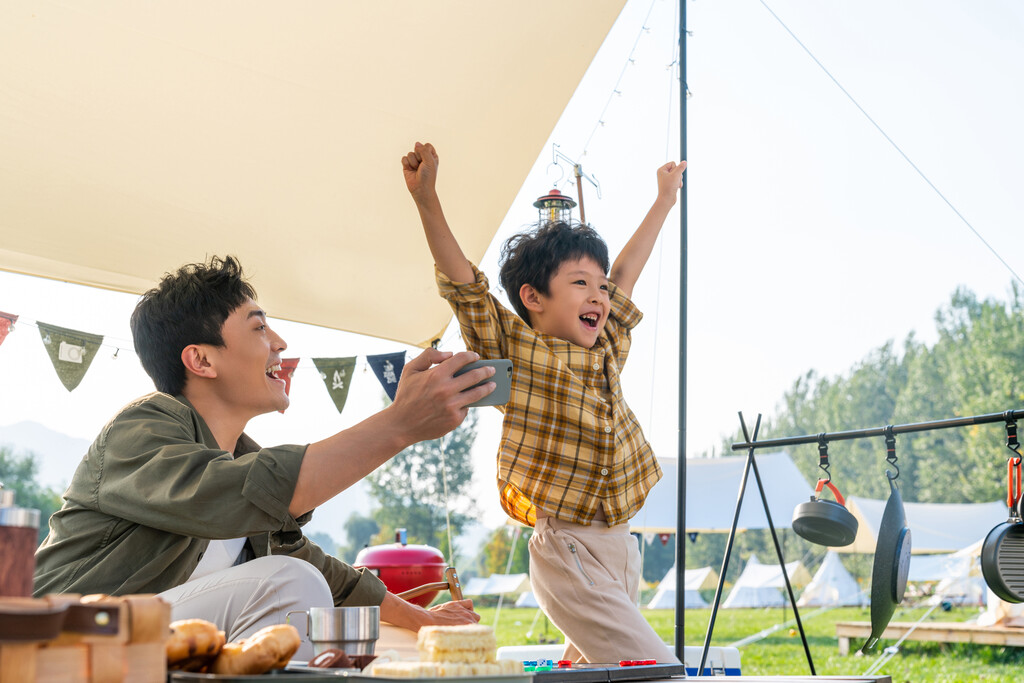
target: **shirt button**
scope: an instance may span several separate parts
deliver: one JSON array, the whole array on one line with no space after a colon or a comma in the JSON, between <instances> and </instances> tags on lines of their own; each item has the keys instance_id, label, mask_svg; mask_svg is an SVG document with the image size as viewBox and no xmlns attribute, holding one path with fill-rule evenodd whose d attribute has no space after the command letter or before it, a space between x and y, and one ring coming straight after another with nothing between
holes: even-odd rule
<instances>
[{"instance_id":1,"label":"shirt button","mask_svg":"<svg viewBox=\"0 0 1024 683\"><path fill-rule=\"evenodd\" d=\"M601 367L599 363L594 363L592 367L593 367L594 370L600 370L600 366Z\"/></svg>"},{"instance_id":2,"label":"shirt button","mask_svg":"<svg viewBox=\"0 0 1024 683\"><path fill-rule=\"evenodd\" d=\"M606 426L604 429L605 433L610 433L612 430L613 429L609 426Z\"/></svg>"},{"instance_id":3,"label":"shirt button","mask_svg":"<svg viewBox=\"0 0 1024 683\"><path fill-rule=\"evenodd\" d=\"M608 474L608 470L607 468L603 468L600 470L600 474L603 476L607 476Z\"/></svg>"}]
</instances>

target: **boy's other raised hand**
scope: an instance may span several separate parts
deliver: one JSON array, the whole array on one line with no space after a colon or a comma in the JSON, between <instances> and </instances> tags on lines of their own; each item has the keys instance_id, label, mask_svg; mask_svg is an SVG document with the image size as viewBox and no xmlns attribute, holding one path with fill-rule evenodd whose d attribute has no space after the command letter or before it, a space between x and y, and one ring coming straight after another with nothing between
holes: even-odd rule
<instances>
[{"instance_id":1,"label":"boy's other raised hand","mask_svg":"<svg viewBox=\"0 0 1024 683\"><path fill-rule=\"evenodd\" d=\"M674 162L669 162L658 168L657 172L658 194L659 198L665 200L670 200L673 205L676 200L676 195L678 190L682 185L682 175L686 168L687 162L682 161L678 163Z\"/></svg>"},{"instance_id":2,"label":"boy's other raised hand","mask_svg":"<svg viewBox=\"0 0 1024 683\"><path fill-rule=\"evenodd\" d=\"M433 145L429 143L423 144L416 142L413 150L402 158L403 171L407 187L414 199L418 200L425 195L432 193L435 188L439 158Z\"/></svg>"}]
</instances>

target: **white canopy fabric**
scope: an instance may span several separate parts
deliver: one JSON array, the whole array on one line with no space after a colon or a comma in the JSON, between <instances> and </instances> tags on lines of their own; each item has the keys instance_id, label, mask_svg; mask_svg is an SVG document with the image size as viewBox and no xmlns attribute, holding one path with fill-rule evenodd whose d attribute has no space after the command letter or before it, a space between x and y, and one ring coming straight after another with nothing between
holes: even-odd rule
<instances>
[{"instance_id":1,"label":"white canopy fabric","mask_svg":"<svg viewBox=\"0 0 1024 683\"><path fill-rule=\"evenodd\" d=\"M747 456L738 457L733 456L717 458L687 458L686 532L726 532L730 530ZM785 452L757 454L756 460L775 528L790 528L793 512L796 506L809 500L813 490ZM678 479L676 459L659 458L665 476L652 489L643 507L630 521L631 530L652 533L674 533L676 529ZM754 476L751 471L742 505L737 529L759 529L769 527Z\"/></svg>"},{"instance_id":2,"label":"white canopy fabric","mask_svg":"<svg viewBox=\"0 0 1024 683\"><path fill-rule=\"evenodd\" d=\"M797 602L799 607L815 607L864 606L869 604L868 596L842 564L839 555L833 550L829 550L811 581L803 590Z\"/></svg>"},{"instance_id":3,"label":"white canopy fabric","mask_svg":"<svg viewBox=\"0 0 1024 683\"><path fill-rule=\"evenodd\" d=\"M763 565L752 554L726 599L722 604L722 608L779 607L789 603L783 591L785 584L782 569L777 565ZM805 586L812 578L800 561L794 561L784 565L792 587Z\"/></svg>"},{"instance_id":4,"label":"white canopy fabric","mask_svg":"<svg viewBox=\"0 0 1024 683\"><path fill-rule=\"evenodd\" d=\"M687 569L684 573L684 608L700 608L707 607L708 603L700 596L699 590L717 588L718 575L711 566L701 568ZM654 595L646 606L651 609L668 609L676 607L676 583L677 566L674 565L660 582Z\"/></svg>"},{"instance_id":5,"label":"white canopy fabric","mask_svg":"<svg viewBox=\"0 0 1024 683\"><path fill-rule=\"evenodd\" d=\"M954 552L966 547L983 537L996 525L1006 521L1007 511L1005 502L969 504L903 503L908 526L911 532L911 548L913 554L930 554ZM846 500L848 508L859 523L857 535L852 544L834 549L838 552L874 553L886 501L849 496ZM910 562L912 573L914 562Z\"/></svg>"},{"instance_id":6,"label":"white canopy fabric","mask_svg":"<svg viewBox=\"0 0 1024 683\"><path fill-rule=\"evenodd\" d=\"M463 595L495 595L523 593L530 590L530 584L528 574L522 573L520 574L494 574L486 578L480 577L474 577L468 580L463 587Z\"/></svg>"},{"instance_id":7,"label":"white canopy fabric","mask_svg":"<svg viewBox=\"0 0 1024 683\"><path fill-rule=\"evenodd\" d=\"M580 80L622 8L625 0L523 0L514 3L438 0L429 3L313 0L293 6L269 0L238 3L188 3L110 0L100 3L0 3L0 136L0 269L135 293L148 289L162 273L215 254L239 256L270 315L425 346L444 329L451 312L435 291L431 259L401 173L400 159L417 140L437 142L444 168L439 181L448 214L468 258L479 261Z\"/></svg>"},{"instance_id":8,"label":"white canopy fabric","mask_svg":"<svg viewBox=\"0 0 1024 683\"><path fill-rule=\"evenodd\" d=\"M533 591L527 591L518 596L515 602L515 607L526 608L540 608Z\"/></svg>"}]
</instances>

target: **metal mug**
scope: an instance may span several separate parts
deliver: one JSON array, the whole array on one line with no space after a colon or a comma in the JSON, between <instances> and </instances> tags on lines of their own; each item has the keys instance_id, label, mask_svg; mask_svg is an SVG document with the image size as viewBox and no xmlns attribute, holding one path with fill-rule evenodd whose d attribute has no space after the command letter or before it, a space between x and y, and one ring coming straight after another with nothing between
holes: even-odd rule
<instances>
[{"instance_id":1,"label":"metal mug","mask_svg":"<svg viewBox=\"0 0 1024 683\"><path fill-rule=\"evenodd\" d=\"M315 656L329 649L338 649L350 655L374 654L375 643L379 636L380 619L378 606L360 606L358 607L314 607L306 611L289 611L286 616L286 622L290 622L291 614L303 614L306 618L306 634L312 645Z\"/></svg>"}]
</instances>

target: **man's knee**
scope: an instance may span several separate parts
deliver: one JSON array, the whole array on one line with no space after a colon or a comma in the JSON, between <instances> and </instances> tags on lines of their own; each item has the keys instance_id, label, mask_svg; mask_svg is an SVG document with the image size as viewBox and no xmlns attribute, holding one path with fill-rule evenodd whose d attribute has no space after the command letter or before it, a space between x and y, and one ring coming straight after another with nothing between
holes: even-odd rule
<instances>
[{"instance_id":1,"label":"man's knee","mask_svg":"<svg viewBox=\"0 0 1024 683\"><path fill-rule=\"evenodd\" d=\"M302 559L286 556L269 556L252 560L251 568L257 570L276 590L292 596L294 601L299 596L305 596L296 600L311 606L333 606L332 591L324 576L316 567Z\"/></svg>"}]
</instances>

